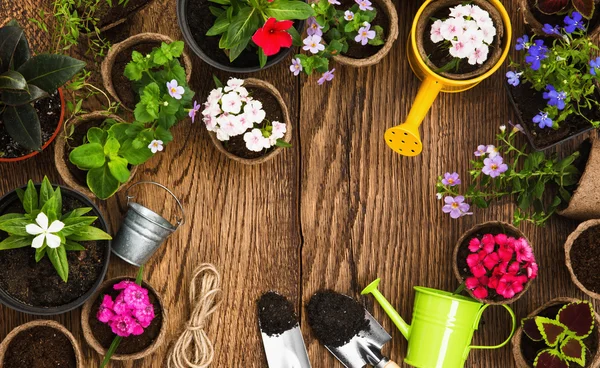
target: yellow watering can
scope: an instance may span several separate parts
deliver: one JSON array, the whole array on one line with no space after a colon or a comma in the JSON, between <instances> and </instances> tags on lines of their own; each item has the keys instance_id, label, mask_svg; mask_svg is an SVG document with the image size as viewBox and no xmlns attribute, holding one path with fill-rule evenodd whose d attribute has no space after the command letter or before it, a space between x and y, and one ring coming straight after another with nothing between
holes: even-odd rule
<instances>
[{"instance_id":1,"label":"yellow watering can","mask_svg":"<svg viewBox=\"0 0 600 368\"><path fill-rule=\"evenodd\" d=\"M449 1L427 0L421 7L415 17L412 27L407 49L408 60L413 71L422 83L408 116L403 124L390 128L385 133L384 138L389 147L396 152L405 156L416 156L422 152L422 144L419 131L419 127L436 99L440 92L455 93L465 91L474 87L497 71L506 59L510 50L512 35L512 25L508 14L505 8L499 0L487 0L498 12L503 21L504 35L501 54L499 60L485 73L470 79L452 79L435 73L423 58L419 52L417 39L419 32L423 33L423 23L420 19L427 20L431 15L427 8L433 4L445 3ZM464 2L457 0L455 6Z\"/></svg>"}]
</instances>

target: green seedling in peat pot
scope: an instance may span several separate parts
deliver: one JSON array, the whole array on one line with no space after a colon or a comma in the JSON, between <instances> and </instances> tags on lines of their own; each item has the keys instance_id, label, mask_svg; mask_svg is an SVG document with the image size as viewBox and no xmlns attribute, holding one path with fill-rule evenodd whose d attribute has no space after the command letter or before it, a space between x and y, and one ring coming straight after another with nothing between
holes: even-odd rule
<instances>
[{"instance_id":1,"label":"green seedling in peat pot","mask_svg":"<svg viewBox=\"0 0 600 368\"><path fill-rule=\"evenodd\" d=\"M84 68L85 63L64 55L54 54L43 54L32 56L28 42L23 31L15 20L11 20L8 24L0 29L0 120L9 135L21 146L31 150L41 151L43 143L40 122L37 112L31 103L47 97L70 80L75 75Z\"/></svg>"},{"instance_id":2,"label":"green seedling in peat pot","mask_svg":"<svg viewBox=\"0 0 600 368\"><path fill-rule=\"evenodd\" d=\"M559 310L555 319L539 316L523 319L522 324L523 331L529 339L545 343L546 347L538 352L534 362L534 368L569 368L569 362L576 363L582 367L586 365L586 346L584 342L593 331L595 323L595 314L592 304L586 301L579 301L567 304Z\"/></svg>"},{"instance_id":3,"label":"green seedling in peat pot","mask_svg":"<svg viewBox=\"0 0 600 368\"><path fill-rule=\"evenodd\" d=\"M17 189L17 193L21 202L25 213L10 213L0 216L0 229L10 235L0 243L0 251L21 248L30 246L34 248L36 262L40 262L44 256L48 257L58 274L64 282L68 282L69 268L67 257L67 251L86 251L85 247L78 242L87 241L110 240L111 236L102 230L91 225L97 220L97 216L85 216L93 209L88 207L78 208L64 214L62 212L62 196L59 186L55 190L46 176L45 176L38 192L33 182L29 181L26 190Z\"/></svg>"}]
</instances>

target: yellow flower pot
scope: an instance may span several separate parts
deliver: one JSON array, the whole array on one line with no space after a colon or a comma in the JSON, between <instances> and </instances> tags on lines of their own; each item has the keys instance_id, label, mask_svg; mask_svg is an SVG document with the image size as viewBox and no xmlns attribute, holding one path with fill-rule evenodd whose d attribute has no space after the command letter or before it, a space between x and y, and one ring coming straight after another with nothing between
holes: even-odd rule
<instances>
[{"instance_id":1,"label":"yellow flower pot","mask_svg":"<svg viewBox=\"0 0 600 368\"><path fill-rule=\"evenodd\" d=\"M512 40L512 26L508 13L500 0L488 0L498 10L504 23L504 38L502 47L503 51L500 58L494 66L485 73L472 79L460 80L447 78L436 73L430 68L420 55L417 45L417 25L423 13L428 6L436 0L427 0L418 11L414 19L407 48L408 60L411 68L422 83L410 112L404 123L388 129L384 136L386 142L391 149L404 156L415 156L420 154L423 149L419 131L419 127L436 99L440 92L455 93L465 91L474 87L497 71L507 58Z\"/></svg>"}]
</instances>

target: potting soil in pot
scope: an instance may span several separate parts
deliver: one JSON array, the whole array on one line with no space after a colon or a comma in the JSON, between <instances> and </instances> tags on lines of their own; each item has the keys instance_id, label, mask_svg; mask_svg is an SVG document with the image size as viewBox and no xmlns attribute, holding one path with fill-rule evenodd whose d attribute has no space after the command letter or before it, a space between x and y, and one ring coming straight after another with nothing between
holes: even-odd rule
<instances>
[{"instance_id":1,"label":"potting soil in pot","mask_svg":"<svg viewBox=\"0 0 600 368\"><path fill-rule=\"evenodd\" d=\"M570 251L571 263L574 273L579 281L589 290L596 293L600 293L600 268L600 226L595 226L589 228L581 234L574 242Z\"/></svg>"},{"instance_id":2,"label":"potting soil in pot","mask_svg":"<svg viewBox=\"0 0 600 368\"><path fill-rule=\"evenodd\" d=\"M88 241L79 243L85 247L87 251L71 251L66 253L69 265L69 275L66 283L60 278L48 257L44 257L38 264L35 260L35 250L30 247L0 251L0 289L15 299L27 305L48 308L66 305L76 300L90 290L102 275L104 261L109 255L106 241ZM63 214L77 208L87 207L87 205L63 192ZM16 194L11 198L12 203L5 208L1 214L12 213L25 213ZM99 227L101 222L97 219L91 226ZM6 238L7 234L0 231L0 240ZM91 212L89 216L99 216L100 214Z\"/></svg>"},{"instance_id":3,"label":"potting soil in pot","mask_svg":"<svg viewBox=\"0 0 600 368\"><path fill-rule=\"evenodd\" d=\"M298 319L294 310L294 306L283 296L274 292L267 292L261 296L257 303L261 331L270 336L277 336L288 330L289 330L298 325Z\"/></svg>"},{"instance_id":4,"label":"potting soil in pot","mask_svg":"<svg viewBox=\"0 0 600 368\"><path fill-rule=\"evenodd\" d=\"M524 358L530 367L533 367L533 364L538 353L542 350L548 348L544 341L533 341L524 333L522 333L521 344L520 348ZM593 359L597 355L598 335L598 327L596 324L593 331L590 336L583 340L584 343L587 348L585 359L586 363L585 367L589 367ZM538 316L546 317L551 319L555 319L558 312L565 304L558 304L547 308L538 314ZM575 362L570 362L568 366L574 368L576 367L582 367Z\"/></svg>"},{"instance_id":5,"label":"potting soil in pot","mask_svg":"<svg viewBox=\"0 0 600 368\"><path fill-rule=\"evenodd\" d=\"M3 362L4 368L77 368L76 354L71 342L61 331L47 326L36 326L21 332L15 336L8 346Z\"/></svg>"},{"instance_id":6,"label":"potting soil in pot","mask_svg":"<svg viewBox=\"0 0 600 368\"><path fill-rule=\"evenodd\" d=\"M154 307L155 317L147 328L145 328L143 334L138 336L132 335L122 339L116 351L116 354L122 354L126 355L140 352L151 346L159 335L163 324L162 311L156 295L148 288L150 301ZM94 338L106 349L108 349L116 335L112 331L110 326L98 320L97 315L100 306L104 295L110 295L114 301L122 290L113 290L114 284L110 284L105 288L99 291L98 296L90 310L89 323ZM142 284L142 286L147 287L147 285ZM120 282L120 279L114 283ZM136 281L132 278L131 281Z\"/></svg>"},{"instance_id":7,"label":"potting soil in pot","mask_svg":"<svg viewBox=\"0 0 600 368\"><path fill-rule=\"evenodd\" d=\"M120 52L116 57L111 72L112 83L117 94L123 105L133 110L138 101L139 103L139 96L136 92L136 86L124 74L125 67L132 59L133 50L139 52L143 55L146 55L152 52L153 48L160 47L161 42L147 42L145 43L140 43Z\"/></svg>"},{"instance_id":8,"label":"potting soil in pot","mask_svg":"<svg viewBox=\"0 0 600 368\"><path fill-rule=\"evenodd\" d=\"M345 344L362 331L368 330L369 326L369 322L365 317L365 310L363 306L353 299L345 295L333 291L327 290L318 292L312 296L307 306L308 320L312 330L319 341L323 344L332 347L339 347Z\"/></svg>"},{"instance_id":9,"label":"potting soil in pot","mask_svg":"<svg viewBox=\"0 0 600 368\"><path fill-rule=\"evenodd\" d=\"M344 56L356 59L360 59L367 58L376 54L384 45L376 46L368 44L364 46L352 39L348 39L348 45L349 47L347 52L342 54ZM385 42L387 38L390 27L390 23L389 18L383 7L376 1L372 1L372 7L376 10L377 14L371 25L371 30L376 26L380 26L384 29L383 37ZM337 9L344 10L350 9L350 8L357 3L353 0L340 0L341 5L336 6Z\"/></svg>"},{"instance_id":10,"label":"potting soil in pot","mask_svg":"<svg viewBox=\"0 0 600 368\"><path fill-rule=\"evenodd\" d=\"M39 100L34 103L34 107L37 112L39 117L42 135L42 145L49 141L56 130L59 123L61 112L61 101L58 92L56 92L46 99ZM10 136L4 128L2 118L0 114L0 158L15 158L27 155L32 152L32 151L18 145Z\"/></svg>"},{"instance_id":11,"label":"potting soil in pot","mask_svg":"<svg viewBox=\"0 0 600 368\"><path fill-rule=\"evenodd\" d=\"M248 90L253 99L261 102L266 115L266 119L271 122L276 121L283 123L285 122L283 113L278 101L272 94L260 88L256 88L248 87ZM258 152L251 151L246 148L246 143L243 138L244 134L232 137L227 141L223 141L221 142L225 150L239 157L247 159L253 159L261 157L272 151L276 147L274 147Z\"/></svg>"}]
</instances>

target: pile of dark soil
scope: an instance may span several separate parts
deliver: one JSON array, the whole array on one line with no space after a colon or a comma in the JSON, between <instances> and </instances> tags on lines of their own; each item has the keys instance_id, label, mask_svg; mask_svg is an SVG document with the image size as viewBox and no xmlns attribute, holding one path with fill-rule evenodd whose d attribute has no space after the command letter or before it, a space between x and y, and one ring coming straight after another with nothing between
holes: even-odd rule
<instances>
[{"instance_id":1,"label":"pile of dark soil","mask_svg":"<svg viewBox=\"0 0 600 368\"><path fill-rule=\"evenodd\" d=\"M283 296L274 292L267 292L261 296L257 303L258 309L258 313L261 331L270 336L276 336L297 326L298 326L298 318L294 310L294 306Z\"/></svg>"},{"instance_id":2,"label":"pile of dark soil","mask_svg":"<svg viewBox=\"0 0 600 368\"><path fill-rule=\"evenodd\" d=\"M596 226L588 229L580 235L574 242L570 251L571 263L574 273L579 281L589 290L596 293L600 293L600 273L597 271L600 270L600 226Z\"/></svg>"},{"instance_id":3,"label":"pile of dark soil","mask_svg":"<svg viewBox=\"0 0 600 368\"><path fill-rule=\"evenodd\" d=\"M3 363L3 366L7 368L76 368L77 364L76 355L71 342L67 337L58 330L50 327L41 326L31 328L19 333L9 344Z\"/></svg>"}]
</instances>

